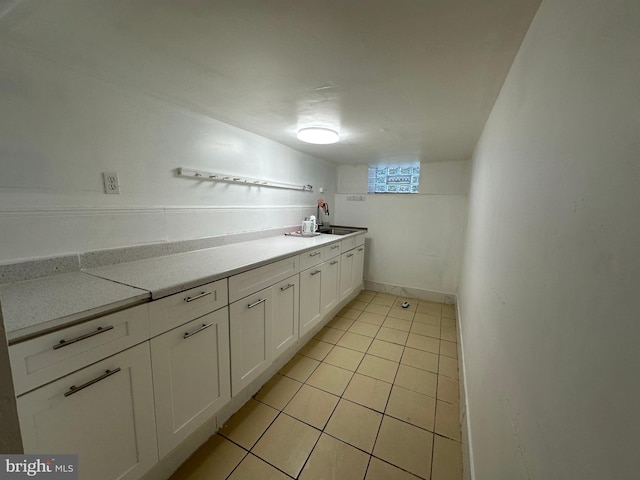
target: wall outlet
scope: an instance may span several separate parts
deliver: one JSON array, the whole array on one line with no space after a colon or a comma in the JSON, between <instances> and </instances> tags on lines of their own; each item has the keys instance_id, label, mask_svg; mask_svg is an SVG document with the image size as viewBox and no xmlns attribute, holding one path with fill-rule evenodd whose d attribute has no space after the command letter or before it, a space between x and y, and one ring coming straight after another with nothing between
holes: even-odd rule
<instances>
[{"instance_id":1,"label":"wall outlet","mask_svg":"<svg viewBox=\"0 0 640 480\"><path fill-rule=\"evenodd\" d=\"M119 181L118 174L114 172L103 172L103 182L106 195L107 194L119 194L120 192Z\"/></svg>"},{"instance_id":2,"label":"wall outlet","mask_svg":"<svg viewBox=\"0 0 640 480\"><path fill-rule=\"evenodd\" d=\"M365 201L366 199L367 198L363 195L348 195L347 197L347 201Z\"/></svg>"}]
</instances>

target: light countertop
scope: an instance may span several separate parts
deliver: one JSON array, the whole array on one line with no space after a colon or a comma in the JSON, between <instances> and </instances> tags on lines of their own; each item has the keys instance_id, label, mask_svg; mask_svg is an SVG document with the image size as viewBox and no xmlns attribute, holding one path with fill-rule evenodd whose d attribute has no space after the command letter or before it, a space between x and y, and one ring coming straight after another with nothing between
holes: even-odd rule
<instances>
[{"instance_id":1,"label":"light countertop","mask_svg":"<svg viewBox=\"0 0 640 480\"><path fill-rule=\"evenodd\" d=\"M160 298L267 264L314 248L332 243L342 238L334 235L322 235L308 238L285 236L275 237L228 245L190 252L90 269L84 271L96 276L150 291L152 299Z\"/></svg>"},{"instance_id":2,"label":"light countertop","mask_svg":"<svg viewBox=\"0 0 640 480\"><path fill-rule=\"evenodd\" d=\"M71 272L58 275L4 285L0 289L0 296L7 339L10 344L20 340L68 325L92 316L150 300L150 292L99 278L82 272Z\"/></svg>"},{"instance_id":3,"label":"light countertop","mask_svg":"<svg viewBox=\"0 0 640 480\"><path fill-rule=\"evenodd\" d=\"M366 230L345 236L323 235L312 237L296 237L283 235L200 250L133 261L14 283L1 286L0 291L5 328L9 344L117 309L160 298L242 272L362 233Z\"/></svg>"}]
</instances>

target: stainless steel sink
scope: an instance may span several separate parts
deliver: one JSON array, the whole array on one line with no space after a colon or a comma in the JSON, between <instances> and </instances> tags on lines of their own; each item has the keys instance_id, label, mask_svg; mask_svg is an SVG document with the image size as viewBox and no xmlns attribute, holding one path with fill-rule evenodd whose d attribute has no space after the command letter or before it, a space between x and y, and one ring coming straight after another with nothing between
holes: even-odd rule
<instances>
[{"instance_id":1,"label":"stainless steel sink","mask_svg":"<svg viewBox=\"0 0 640 480\"><path fill-rule=\"evenodd\" d=\"M359 230L355 229L339 228L330 227L328 228L322 228L318 229L318 232L321 233L336 235L345 235L359 231Z\"/></svg>"}]
</instances>

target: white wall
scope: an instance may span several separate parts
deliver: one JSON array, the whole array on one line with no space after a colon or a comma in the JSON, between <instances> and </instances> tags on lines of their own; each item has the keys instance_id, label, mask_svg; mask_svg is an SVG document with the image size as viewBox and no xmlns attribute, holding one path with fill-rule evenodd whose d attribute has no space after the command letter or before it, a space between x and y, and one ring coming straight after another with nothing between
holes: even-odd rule
<instances>
[{"instance_id":1,"label":"white wall","mask_svg":"<svg viewBox=\"0 0 640 480\"><path fill-rule=\"evenodd\" d=\"M320 185L329 190L323 196L332 200L335 189L336 167L326 162L306 155L264 138L214 120L141 91L108 82L89 73L26 51L15 45L0 45L0 233L0 262L89 250L193 238L295 225L306 215L314 213ZM293 183L315 185L315 193L202 182L176 177L174 171L179 165ZM116 171L120 175L121 195L104 195L101 174L105 171Z\"/></svg>"},{"instance_id":2,"label":"white wall","mask_svg":"<svg viewBox=\"0 0 640 480\"><path fill-rule=\"evenodd\" d=\"M368 227L365 279L378 285L372 287L399 286L415 296L428 291L454 295L457 289L457 279L460 266L464 227L466 220L469 161L426 163L421 165L420 195L367 195L367 166L339 166L338 171L338 193L336 197L335 217L332 222L339 225L353 225ZM348 197L354 194L362 195L365 201L349 201Z\"/></svg>"},{"instance_id":3,"label":"white wall","mask_svg":"<svg viewBox=\"0 0 640 480\"><path fill-rule=\"evenodd\" d=\"M473 159L469 215L459 298L475 476L477 480L637 479L640 448L640 358L638 354L640 295L640 3L636 0L545 0L532 24L486 126Z\"/></svg>"}]
</instances>

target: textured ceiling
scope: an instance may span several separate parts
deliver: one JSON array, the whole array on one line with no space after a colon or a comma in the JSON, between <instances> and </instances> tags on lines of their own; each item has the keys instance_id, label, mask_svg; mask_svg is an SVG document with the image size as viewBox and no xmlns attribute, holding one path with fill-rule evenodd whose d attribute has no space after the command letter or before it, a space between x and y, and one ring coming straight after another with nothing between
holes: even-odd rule
<instances>
[{"instance_id":1,"label":"textured ceiling","mask_svg":"<svg viewBox=\"0 0 640 480\"><path fill-rule=\"evenodd\" d=\"M469 159L514 57L541 0L189 0L177 1L13 0L0 5L0 39L68 66L171 102L341 165L375 161L418 160L424 162ZM297 129L314 124L339 129L343 141L333 145L317 146L304 144L295 138Z\"/></svg>"}]
</instances>

